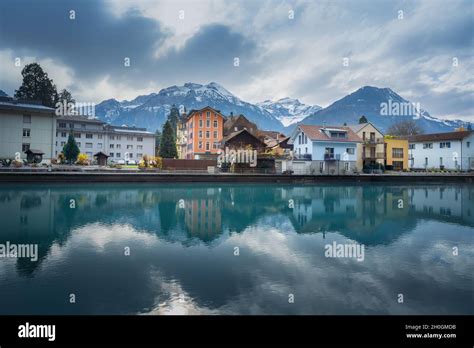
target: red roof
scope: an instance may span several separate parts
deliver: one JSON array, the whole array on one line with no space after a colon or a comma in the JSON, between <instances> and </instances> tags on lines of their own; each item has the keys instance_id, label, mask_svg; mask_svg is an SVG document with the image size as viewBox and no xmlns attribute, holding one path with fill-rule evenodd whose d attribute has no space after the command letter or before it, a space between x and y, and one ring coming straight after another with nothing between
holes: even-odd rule
<instances>
[{"instance_id":1,"label":"red roof","mask_svg":"<svg viewBox=\"0 0 474 348\"><path fill-rule=\"evenodd\" d=\"M299 125L299 127L304 133L307 136L313 141L324 141L347 142L362 142L362 140L350 127L346 126L326 126L304 125ZM346 138L333 138L323 131L323 129L333 131L340 131L348 133Z\"/></svg>"}]
</instances>

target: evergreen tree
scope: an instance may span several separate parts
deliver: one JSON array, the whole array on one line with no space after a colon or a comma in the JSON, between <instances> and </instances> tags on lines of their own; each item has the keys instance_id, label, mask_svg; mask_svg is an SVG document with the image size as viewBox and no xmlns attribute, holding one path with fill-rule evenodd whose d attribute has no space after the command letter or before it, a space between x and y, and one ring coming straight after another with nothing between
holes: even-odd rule
<instances>
[{"instance_id":1,"label":"evergreen tree","mask_svg":"<svg viewBox=\"0 0 474 348\"><path fill-rule=\"evenodd\" d=\"M15 92L14 97L19 99L32 100L39 100L43 105L54 108L57 100L57 92L56 87L51 79L48 78L48 74L44 72L40 65L36 63L32 63L25 66L22 70L23 81L21 86Z\"/></svg>"},{"instance_id":2,"label":"evergreen tree","mask_svg":"<svg viewBox=\"0 0 474 348\"><path fill-rule=\"evenodd\" d=\"M177 158L177 151L175 138L172 126L169 120L164 124L160 145L160 157L165 158Z\"/></svg>"},{"instance_id":3,"label":"evergreen tree","mask_svg":"<svg viewBox=\"0 0 474 348\"><path fill-rule=\"evenodd\" d=\"M175 138L176 140L177 126L180 116L179 113L179 109L175 106L177 105L173 104L170 110L170 114L168 116L168 121L170 121L173 132Z\"/></svg>"},{"instance_id":4,"label":"evergreen tree","mask_svg":"<svg viewBox=\"0 0 474 348\"><path fill-rule=\"evenodd\" d=\"M162 136L161 132L157 129L155 133L155 153L158 154L160 153L160 148L161 136Z\"/></svg>"},{"instance_id":5,"label":"evergreen tree","mask_svg":"<svg viewBox=\"0 0 474 348\"><path fill-rule=\"evenodd\" d=\"M80 152L74 137L72 133L71 133L68 138L68 142L64 145L63 149L63 153L67 161L71 164L75 162L76 162L78 156Z\"/></svg>"},{"instance_id":6,"label":"evergreen tree","mask_svg":"<svg viewBox=\"0 0 474 348\"><path fill-rule=\"evenodd\" d=\"M359 120L359 124L361 124L368 123L368 122L367 118L363 115L362 115Z\"/></svg>"},{"instance_id":7,"label":"evergreen tree","mask_svg":"<svg viewBox=\"0 0 474 348\"><path fill-rule=\"evenodd\" d=\"M64 89L58 94L57 101L58 102L63 102L75 104L75 101L72 96L70 92L65 89Z\"/></svg>"}]
</instances>

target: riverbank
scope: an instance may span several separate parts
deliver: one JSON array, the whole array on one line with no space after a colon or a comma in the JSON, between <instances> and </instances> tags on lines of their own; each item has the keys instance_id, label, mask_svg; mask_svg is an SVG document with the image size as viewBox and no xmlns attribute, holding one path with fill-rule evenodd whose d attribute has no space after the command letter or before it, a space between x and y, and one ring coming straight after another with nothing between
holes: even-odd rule
<instances>
[{"instance_id":1,"label":"riverbank","mask_svg":"<svg viewBox=\"0 0 474 348\"><path fill-rule=\"evenodd\" d=\"M199 173L174 173L152 172L133 172L124 170L111 172L53 172L33 171L29 172L5 171L0 172L0 183L26 183L30 182L37 183L43 182L50 183L77 183L100 182L126 182L143 183L158 182L166 183L175 182L206 182L229 183L292 183L299 184L333 182L355 183L364 182L374 182L397 183L401 182L412 183L442 183L453 182L474 184L474 173L443 174L439 173L410 173L378 174L338 175L293 175L271 174L233 174L229 173L211 174L203 172Z\"/></svg>"}]
</instances>

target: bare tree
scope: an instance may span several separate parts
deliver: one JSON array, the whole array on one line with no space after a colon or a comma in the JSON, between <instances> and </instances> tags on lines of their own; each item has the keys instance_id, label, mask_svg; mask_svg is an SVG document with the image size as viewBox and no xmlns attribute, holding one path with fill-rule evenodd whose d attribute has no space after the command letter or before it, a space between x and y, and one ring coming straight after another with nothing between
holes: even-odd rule
<instances>
[{"instance_id":1,"label":"bare tree","mask_svg":"<svg viewBox=\"0 0 474 348\"><path fill-rule=\"evenodd\" d=\"M424 133L423 129L413 120L406 120L396 123L392 124L388 129L386 133L389 135L400 136L409 136L413 135L422 134Z\"/></svg>"}]
</instances>

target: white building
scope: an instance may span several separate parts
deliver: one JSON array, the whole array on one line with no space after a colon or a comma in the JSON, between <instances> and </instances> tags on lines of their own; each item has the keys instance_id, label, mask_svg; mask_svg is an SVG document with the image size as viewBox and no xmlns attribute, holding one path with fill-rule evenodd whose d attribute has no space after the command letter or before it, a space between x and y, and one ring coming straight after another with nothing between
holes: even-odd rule
<instances>
[{"instance_id":1,"label":"white building","mask_svg":"<svg viewBox=\"0 0 474 348\"><path fill-rule=\"evenodd\" d=\"M409 137L409 165L410 169L430 169L434 168L438 169L463 170L461 171L474 170L474 131L457 131L455 132L430 134L423 134Z\"/></svg>"},{"instance_id":2,"label":"white building","mask_svg":"<svg viewBox=\"0 0 474 348\"><path fill-rule=\"evenodd\" d=\"M89 159L93 159L93 155L100 151L105 153L110 156L108 161L115 162L122 160L129 160L137 162L145 155L155 156L155 135L143 128L139 128L122 126L113 126L99 120L90 118L83 116L65 116L57 118L57 127L55 145L55 157L61 152L68 139L69 134L72 132L80 151L88 155Z\"/></svg>"},{"instance_id":3,"label":"white building","mask_svg":"<svg viewBox=\"0 0 474 348\"><path fill-rule=\"evenodd\" d=\"M353 132L349 127L343 126L325 126L299 125L292 134L288 143L293 145L293 152L294 158L292 171L298 173L297 167L303 168L311 173L320 174L340 174L352 172L356 169L358 154L357 144L361 143L362 139Z\"/></svg>"},{"instance_id":4,"label":"white building","mask_svg":"<svg viewBox=\"0 0 474 348\"><path fill-rule=\"evenodd\" d=\"M0 159L15 159L17 152L22 159L26 158L25 150L37 150L43 153L43 162L49 163L54 156L54 145L56 130L56 118L54 109L42 105L36 102L17 100L10 97L0 97Z\"/></svg>"}]
</instances>

